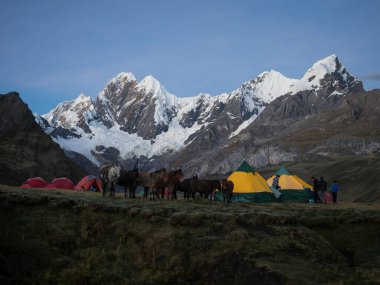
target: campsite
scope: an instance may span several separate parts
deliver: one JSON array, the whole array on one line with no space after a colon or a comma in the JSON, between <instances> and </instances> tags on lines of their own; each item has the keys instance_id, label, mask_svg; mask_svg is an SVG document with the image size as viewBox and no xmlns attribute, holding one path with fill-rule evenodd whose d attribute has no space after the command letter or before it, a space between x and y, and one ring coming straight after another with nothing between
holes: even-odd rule
<instances>
[{"instance_id":1,"label":"campsite","mask_svg":"<svg viewBox=\"0 0 380 285\"><path fill-rule=\"evenodd\" d=\"M67 177L55 178L49 183L40 177L28 178L24 183L20 185L20 188L41 188L75 190L101 192L104 197L107 191L115 192L118 186L124 188L125 193L124 197L127 198L127 191L134 194L129 196L135 198L136 190L143 198L148 198L148 192L151 200L157 198L170 200L177 199L177 192L183 192L183 195L178 195L187 199L194 198L198 195L211 201L226 202L226 193L222 191L223 185L223 181L230 183L230 195L231 202L252 202L256 203L275 202L289 202L316 203L314 193L319 189L314 189L311 185L296 175L292 174L282 165L274 174L266 180L257 170L244 160L238 168L226 177L215 179L199 179L196 174L191 178L184 179L182 171L180 169L180 176L175 179L169 179L171 172L167 172L165 168L150 173L138 171L138 167L131 171L122 170L119 166L112 164L101 166L100 173L104 168L106 172L99 176L91 175L85 175L76 185ZM112 174L115 180L111 182L107 175L108 168L112 167L116 167L116 173ZM273 187L273 181L276 175L279 177L279 184L281 189L278 190ZM330 198L323 202L331 202Z\"/></svg>"},{"instance_id":2,"label":"campsite","mask_svg":"<svg viewBox=\"0 0 380 285\"><path fill-rule=\"evenodd\" d=\"M159 199L153 201L143 197L142 193L132 199L117 192L114 198L102 195L103 188L101 179L95 176L85 176L75 186L66 179L54 179L49 183L40 178L29 179L19 187L0 186L0 224L3 230L0 236L2 279L7 284L15 283L116 284L206 284L250 284L254 281L260 284L358 284L364 280L370 284L376 284L380 278L380 236L380 208L378 204L360 203L317 204L309 202L311 186L281 166L277 171L285 191L277 198L271 190L270 183L272 176L267 180L244 160L241 165L227 178L234 183L232 203L224 204L221 192L216 192L213 200L196 195L195 199L186 200L182 195L173 200ZM59 186L66 185L68 189Z\"/></svg>"},{"instance_id":3,"label":"campsite","mask_svg":"<svg viewBox=\"0 0 380 285\"><path fill-rule=\"evenodd\" d=\"M315 285L380 285L380 36L380 0L276 1L239 0L235 1L128 1L124 0L28 1L0 0L0 277L0 285L22 284L75 285L183 285Z\"/></svg>"}]
</instances>

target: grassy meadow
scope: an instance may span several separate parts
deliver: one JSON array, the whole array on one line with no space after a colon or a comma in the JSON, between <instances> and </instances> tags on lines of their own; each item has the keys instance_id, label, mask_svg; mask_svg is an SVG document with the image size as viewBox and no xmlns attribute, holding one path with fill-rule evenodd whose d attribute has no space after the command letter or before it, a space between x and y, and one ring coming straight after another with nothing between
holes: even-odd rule
<instances>
[{"instance_id":1,"label":"grassy meadow","mask_svg":"<svg viewBox=\"0 0 380 285\"><path fill-rule=\"evenodd\" d=\"M346 203L334 205L294 204L249 204L235 203L226 205L201 199L190 201L149 201L138 198L131 200L118 193L116 199L102 196L98 193L62 190L26 189L0 185L0 284L235 284L380 284L380 205Z\"/></svg>"}]
</instances>

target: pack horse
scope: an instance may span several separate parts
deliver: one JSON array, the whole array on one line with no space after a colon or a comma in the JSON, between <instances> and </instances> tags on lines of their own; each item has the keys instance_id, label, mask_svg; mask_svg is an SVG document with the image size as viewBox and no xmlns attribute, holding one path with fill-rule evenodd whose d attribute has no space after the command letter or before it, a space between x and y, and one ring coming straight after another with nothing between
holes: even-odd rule
<instances>
[{"instance_id":1,"label":"pack horse","mask_svg":"<svg viewBox=\"0 0 380 285\"><path fill-rule=\"evenodd\" d=\"M103 196L105 196L107 191L109 191L111 196L114 198L115 196L116 185L119 179L121 171L121 167L112 163L113 164L108 164L101 167L100 170L100 175L105 184L104 190L103 192Z\"/></svg>"}]
</instances>

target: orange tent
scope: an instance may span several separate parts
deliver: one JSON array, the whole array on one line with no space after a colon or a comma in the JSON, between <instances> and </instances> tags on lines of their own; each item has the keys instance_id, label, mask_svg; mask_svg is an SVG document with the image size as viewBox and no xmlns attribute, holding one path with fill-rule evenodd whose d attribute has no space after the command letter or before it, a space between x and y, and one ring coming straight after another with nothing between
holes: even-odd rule
<instances>
[{"instance_id":1,"label":"orange tent","mask_svg":"<svg viewBox=\"0 0 380 285\"><path fill-rule=\"evenodd\" d=\"M74 189L77 190L92 191L92 189L93 189L98 192L103 192L103 188L101 179L98 177L91 175L90 175L82 178L75 187Z\"/></svg>"}]
</instances>

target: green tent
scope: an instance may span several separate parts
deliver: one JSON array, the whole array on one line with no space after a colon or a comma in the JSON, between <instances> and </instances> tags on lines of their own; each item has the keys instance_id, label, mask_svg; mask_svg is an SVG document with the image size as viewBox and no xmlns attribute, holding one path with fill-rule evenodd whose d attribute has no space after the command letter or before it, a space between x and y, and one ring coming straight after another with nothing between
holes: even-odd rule
<instances>
[{"instance_id":1,"label":"green tent","mask_svg":"<svg viewBox=\"0 0 380 285\"><path fill-rule=\"evenodd\" d=\"M312 190L312 186L307 183L303 180L295 175L291 174L283 165L275 174L267 180L268 185L271 187L275 176L278 175L280 176L279 181L279 186L281 187L280 192L281 193L280 200L286 202L308 202L311 194L310 194Z\"/></svg>"}]
</instances>

